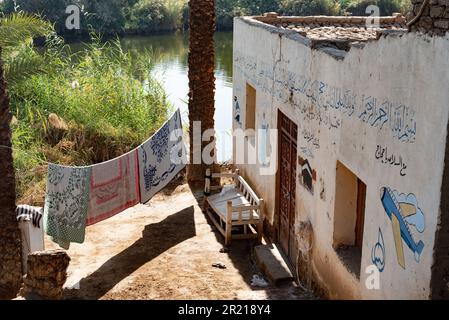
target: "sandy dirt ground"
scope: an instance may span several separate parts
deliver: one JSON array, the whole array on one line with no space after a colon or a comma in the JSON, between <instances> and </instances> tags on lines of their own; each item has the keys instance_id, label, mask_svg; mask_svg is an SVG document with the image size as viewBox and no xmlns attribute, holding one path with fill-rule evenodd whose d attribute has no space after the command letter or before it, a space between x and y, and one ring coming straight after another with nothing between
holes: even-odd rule
<instances>
[{"instance_id":1,"label":"sandy dirt ground","mask_svg":"<svg viewBox=\"0 0 449 320\"><path fill-rule=\"evenodd\" d=\"M139 205L103 222L87 228L85 244L73 244L68 252L71 261L68 272L69 276L64 295L65 299L100 299L113 300L117 299L130 300L150 299L161 300L201 300L206 299L221 300L246 299L250 300L279 299L311 299L312 296L294 285L288 285L282 288L267 287L263 288L251 287L250 282L253 275L259 273L255 265L252 250L254 243L250 241L236 241L232 244L228 253L219 253L223 246L223 238L208 221L198 205L197 200L188 185L180 184L171 191L158 195L147 205ZM46 248L52 250L58 247L46 238ZM211 266L217 262L226 265L227 269L218 269Z\"/></svg>"}]
</instances>

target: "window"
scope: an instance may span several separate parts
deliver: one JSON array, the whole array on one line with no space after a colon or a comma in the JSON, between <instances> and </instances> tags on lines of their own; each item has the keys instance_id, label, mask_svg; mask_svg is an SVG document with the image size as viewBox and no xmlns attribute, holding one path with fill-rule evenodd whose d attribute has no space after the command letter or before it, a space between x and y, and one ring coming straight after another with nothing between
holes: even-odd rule
<instances>
[{"instance_id":1,"label":"window","mask_svg":"<svg viewBox=\"0 0 449 320\"><path fill-rule=\"evenodd\" d=\"M350 272L354 273L358 278L360 277L361 255L362 251L364 222L366 194L366 184L361 180L345 166L341 162L337 162L335 203L334 218L334 235L333 237L334 247L337 253Z\"/></svg>"},{"instance_id":2,"label":"window","mask_svg":"<svg viewBox=\"0 0 449 320\"><path fill-rule=\"evenodd\" d=\"M255 127L256 113L256 91L253 87L248 84L246 86L246 106L245 125L246 129L251 129L255 130L256 126Z\"/></svg>"}]
</instances>

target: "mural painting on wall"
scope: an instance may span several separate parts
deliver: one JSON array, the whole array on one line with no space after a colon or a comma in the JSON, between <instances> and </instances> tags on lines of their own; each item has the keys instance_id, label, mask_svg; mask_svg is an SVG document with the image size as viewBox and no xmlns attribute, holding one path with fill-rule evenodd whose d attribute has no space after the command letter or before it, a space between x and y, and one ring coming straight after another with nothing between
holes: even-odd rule
<instances>
[{"instance_id":1,"label":"mural painting on wall","mask_svg":"<svg viewBox=\"0 0 449 320\"><path fill-rule=\"evenodd\" d=\"M271 154L271 149L269 132L269 126L268 121L267 121L265 112L263 113L261 129L259 132L259 158L260 162L263 167L268 167L270 164L270 160L268 155Z\"/></svg>"},{"instance_id":2,"label":"mural painting on wall","mask_svg":"<svg viewBox=\"0 0 449 320\"><path fill-rule=\"evenodd\" d=\"M303 185L310 193L314 194L314 185L317 179L317 175L315 170L313 170L308 160L300 157L298 157L298 163L300 167L299 180L301 185Z\"/></svg>"},{"instance_id":3,"label":"mural painting on wall","mask_svg":"<svg viewBox=\"0 0 449 320\"><path fill-rule=\"evenodd\" d=\"M378 235L378 239L372 250L372 261L374 265L378 268L379 272L383 272L385 268L385 257L386 259L385 246L383 236L381 229L379 227Z\"/></svg>"},{"instance_id":4,"label":"mural painting on wall","mask_svg":"<svg viewBox=\"0 0 449 320\"><path fill-rule=\"evenodd\" d=\"M241 119L241 111L238 100L237 96L234 96L234 119L239 126L243 125L242 124Z\"/></svg>"},{"instance_id":5,"label":"mural painting on wall","mask_svg":"<svg viewBox=\"0 0 449 320\"><path fill-rule=\"evenodd\" d=\"M404 270L406 267L403 241L413 253L416 261L419 262L424 246L423 241L419 240L418 242L415 240L416 236L414 230L421 235L425 229L425 217L417 202L416 196L412 194L405 195L386 187L381 189L381 201L388 217L391 221L396 250L396 254L398 263Z\"/></svg>"},{"instance_id":6,"label":"mural painting on wall","mask_svg":"<svg viewBox=\"0 0 449 320\"><path fill-rule=\"evenodd\" d=\"M388 151L388 147L383 147L379 145L378 144L375 155L376 159L380 161L383 165L384 164L394 167L399 167L399 170L400 176L406 176L406 173L407 165L404 161L402 156L398 156Z\"/></svg>"},{"instance_id":7,"label":"mural painting on wall","mask_svg":"<svg viewBox=\"0 0 449 320\"><path fill-rule=\"evenodd\" d=\"M300 147L300 150L302 154L309 158L314 158L314 155L312 151L307 147Z\"/></svg>"}]
</instances>

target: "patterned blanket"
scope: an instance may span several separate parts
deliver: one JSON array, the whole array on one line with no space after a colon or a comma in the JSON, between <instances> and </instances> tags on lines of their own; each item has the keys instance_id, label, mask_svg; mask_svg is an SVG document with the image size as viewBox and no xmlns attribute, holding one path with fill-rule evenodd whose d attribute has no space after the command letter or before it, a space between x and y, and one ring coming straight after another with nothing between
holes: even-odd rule
<instances>
[{"instance_id":1,"label":"patterned blanket","mask_svg":"<svg viewBox=\"0 0 449 320\"><path fill-rule=\"evenodd\" d=\"M183 142L183 135L180 110L178 110L162 127L156 134L139 147L138 151L139 159L139 172L141 199L141 203L147 203L152 197L166 186L186 165L186 157L185 146Z\"/></svg>"},{"instance_id":2,"label":"patterned blanket","mask_svg":"<svg viewBox=\"0 0 449 320\"><path fill-rule=\"evenodd\" d=\"M138 154L137 149L125 155L107 162L92 166L92 171L90 181L90 191L87 224L89 226L109 218L129 208L134 206L140 202L140 198L138 176Z\"/></svg>"},{"instance_id":3,"label":"patterned blanket","mask_svg":"<svg viewBox=\"0 0 449 320\"><path fill-rule=\"evenodd\" d=\"M51 239L65 249L69 249L70 243L83 243L85 238L85 230L89 199L89 185L91 173L91 167L66 167L53 164L49 164L47 187L44 211L44 224L46 233L53 238Z\"/></svg>"},{"instance_id":4,"label":"patterned blanket","mask_svg":"<svg viewBox=\"0 0 449 320\"><path fill-rule=\"evenodd\" d=\"M107 162L87 167L67 167L53 164L49 164L47 187L44 214L44 224L46 233L58 244L64 249L68 249L71 243L84 243L86 226L97 223L113 216L141 202L146 203L157 193L167 185L186 165L186 152L184 143L180 111L178 110L164 125L157 133L137 149L125 155Z\"/></svg>"}]
</instances>

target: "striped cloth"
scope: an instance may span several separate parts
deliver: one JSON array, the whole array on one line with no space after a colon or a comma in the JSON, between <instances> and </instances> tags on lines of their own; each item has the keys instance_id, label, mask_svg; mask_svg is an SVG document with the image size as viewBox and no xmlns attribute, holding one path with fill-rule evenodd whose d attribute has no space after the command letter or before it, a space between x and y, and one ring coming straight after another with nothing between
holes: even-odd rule
<instances>
[{"instance_id":1,"label":"striped cloth","mask_svg":"<svg viewBox=\"0 0 449 320\"><path fill-rule=\"evenodd\" d=\"M134 206L140 202L140 198L138 176L138 155L137 149L127 154L107 162L92 166L92 171L90 181L89 206L87 220L87 225L89 226L109 218L129 208Z\"/></svg>"},{"instance_id":2,"label":"striped cloth","mask_svg":"<svg viewBox=\"0 0 449 320\"><path fill-rule=\"evenodd\" d=\"M44 220L45 230L52 240L63 248L68 250L71 242L78 243L83 243L85 238L85 231L89 200L89 185L92 167L66 167L53 164L49 164L48 173L47 187L44 211Z\"/></svg>"},{"instance_id":3,"label":"striped cloth","mask_svg":"<svg viewBox=\"0 0 449 320\"><path fill-rule=\"evenodd\" d=\"M41 229L41 221L43 217L43 208L30 206L28 205L18 205L16 208L16 214L18 222L31 221L34 227Z\"/></svg>"},{"instance_id":4,"label":"striped cloth","mask_svg":"<svg viewBox=\"0 0 449 320\"><path fill-rule=\"evenodd\" d=\"M177 110L171 118L165 123L161 129L142 145L138 148L139 160L140 197L142 203L147 203L153 196L164 188L187 164L185 146L183 140L183 135L180 110Z\"/></svg>"}]
</instances>

